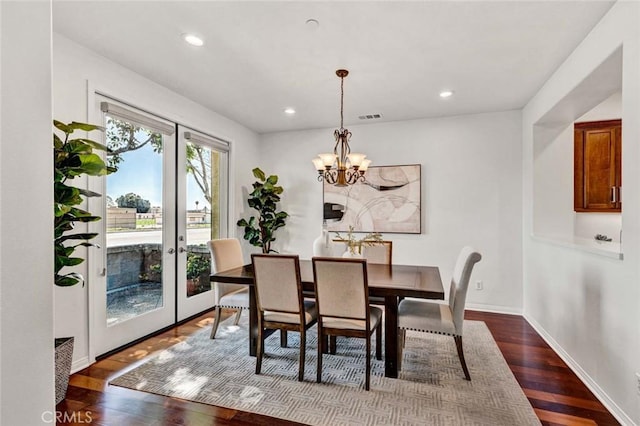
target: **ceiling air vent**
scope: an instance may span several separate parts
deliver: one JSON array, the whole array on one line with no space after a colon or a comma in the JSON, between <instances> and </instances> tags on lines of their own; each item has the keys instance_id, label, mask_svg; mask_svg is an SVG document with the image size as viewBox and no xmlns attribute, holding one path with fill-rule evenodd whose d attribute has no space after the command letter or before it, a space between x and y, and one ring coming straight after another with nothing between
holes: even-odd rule
<instances>
[{"instance_id":1,"label":"ceiling air vent","mask_svg":"<svg viewBox=\"0 0 640 426\"><path fill-rule=\"evenodd\" d=\"M363 115L359 116L359 119L364 120L380 119L383 116L380 114L366 114L368 115Z\"/></svg>"}]
</instances>

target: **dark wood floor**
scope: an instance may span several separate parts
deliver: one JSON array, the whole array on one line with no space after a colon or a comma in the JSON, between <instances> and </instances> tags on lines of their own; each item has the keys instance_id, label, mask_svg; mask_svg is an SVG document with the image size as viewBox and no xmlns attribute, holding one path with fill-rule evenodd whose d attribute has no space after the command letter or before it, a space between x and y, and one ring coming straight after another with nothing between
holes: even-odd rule
<instances>
[{"instance_id":1,"label":"dark wood floor","mask_svg":"<svg viewBox=\"0 0 640 426\"><path fill-rule=\"evenodd\" d=\"M102 360L71 376L66 399L56 407L69 421L57 424L106 425L110 426L139 425L291 425L296 423L254 414L166 397L107 385L109 380L141 364L148 355L182 341L198 329L211 327L212 314L207 314ZM509 366L541 421L545 425L615 425L619 424L586 387L522 317L498 314L467 311L466 318L485 321L493 335Z\"/></svg>"}]
</instances>

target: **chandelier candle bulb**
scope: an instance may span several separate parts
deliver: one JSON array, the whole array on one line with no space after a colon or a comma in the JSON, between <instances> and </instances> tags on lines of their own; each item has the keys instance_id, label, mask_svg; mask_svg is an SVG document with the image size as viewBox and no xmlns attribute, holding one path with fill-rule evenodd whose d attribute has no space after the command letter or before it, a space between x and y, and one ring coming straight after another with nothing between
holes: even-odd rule
<instances>
[{"instance_id":1,"label":"chandelier candle bulb","mask_svg":"<svg viewBox=\"0 0 640 426\"><path fill-rule=\"evenodd\" d=\"M334 154L328 153L324 153L318 155L323 163L325 167L325 168L330 169L333 165L336 159L336 155Z\"/></svg>"},{"instance_id":2,"label":"chandelier candle bulb","mask_svg":"<svg viewBox=\"0 0 640 426\"><path fill-rule=\"evenodd\" d=\"M325 168L323 160L320 158L313 158L312 161L317 171L322 172Z\"/></svg>"},{"instance_id":3,"label":"chandelier candle bulb","mask_svg":"<svg viewBox=\"0 0 640 426\"><path fill-rule=\"evenodd\" d=\"M365 154L357 153L350 153L347 157L352 167L356 168L360 167L361 163L365 159L366 155Z\"/></svg>"}]
</instances>

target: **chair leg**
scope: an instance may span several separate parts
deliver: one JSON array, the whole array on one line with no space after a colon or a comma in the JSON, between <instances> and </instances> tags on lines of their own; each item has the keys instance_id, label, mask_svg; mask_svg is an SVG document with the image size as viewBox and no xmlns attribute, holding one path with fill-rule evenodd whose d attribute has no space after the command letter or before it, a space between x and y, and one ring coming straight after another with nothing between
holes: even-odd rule
<instances>
[{"instance_id":1,"label":"chair leg","mask_svg":"<svg viewBox=\"0 0 640 426\"><path fill-rule=\"evenodd\" d=\"M397 354L398 352L397 359L398 371L402 370L401 369L403 358L403 350L405 343L406 334L406 330L404 329L398 329L398 335Z\"/></svg>"},{"instance_id":2,"label":"chair leg","mask_svg":"<svg viewBox=\"0 0 640 426\"><path fill-rule=\"evenodd\" d=\"M382 322L380 322L376 328L376 359L378 360L382 360Z\"/></svg>"},{"instance_id":3,"label":"chair leg","mask_svg":"<svg viewBox=\"0 0 640 426\"><path fill-rule=\"evenodd\" d=\"M264 350L264 346L263 329L261 323L259 326L258 334L258 338L256 352L256 369L255 374L259 374L261 373L261 369L262 361Z\"/></svg>"},{"instance_id":4,"label":"chair leg","mask_svg":"<svg viewBox=\"0 0 640 426\"><path fill-rule=\"evenodd\" d=\"M288 345L288 337L287 330L281 329L280 332L280 344L282 348L286 348Z\"/></svg>"},{"instance_id":5,"label":"chair leg","mask_svg":"<svg viewBox=\"0 0 640 426\"><path fill-rule=\"evenodd\" d=\"M370 368L371 362L371 342L370 335L366 340L366 363L365 384L365 390L368 391L370 390L370 372L371 366Z\"/></svg>"},{"instance_id":6,"label":"chair leg","mask_svg":"<svg viewBox=\"0 0 640 426\"><path fill-rule=\"evenodd\" d=\"M306 347L306 333L305 329L303 325L300 331L300 351L299 368L298 381L302 382L304 379L305 357Z\"/></svg>"},{"instance_id":7,"label":"chair leg","mask_svg":"<svg viewBox=\"0 0 640 426\"><path fill-rule=\"evenodd\" d=\"M234 325L238 325L239 322L241 317L242 311L242 309L238 309L236 313L234 321Z\"/></svg>"},{"instance_id":8,"label":"chair leg","mask_svg":"<svg viewBox=\"0 0 640 426\"><path fill-rule=\"evenodd\" d=\"M456 343L456 346L459 358L465 375L465 379L470 381L471 380L470 376L464 356L463 350L462 337L463 336L454 336L454 339Z\"/></svg>"},{"instance_id":9,"label":"chair leg","mask_svg":"<svg viewBox=\"0 0 640 426\"><path fill-rule=\"evenodd\" d=\"M323 349L327 343L324 336L323 336L321 327L322 326L318 325L318 344L317 367L317 377L316 379L317 383L321 383L322 361Z\"/></svg>"},{"instance_id":10,"label":"chair leg","mask_svg":"<svg viewBox=\"0 0 640 426\"><path fill-rule=\"evenodd\" d=\"M332 354L336 354L337 348L337 337L335 336L329 336L329 353Z\"/></svg>"},{"instance_id":11,"label":"chair leg","mask_svg":"<svg viewBox=\"0 0 640 426\"><path fill-rule=\"evenodd\" d=\"M210 338L214 339L220 322L221 312L221 308L217 306L216 305L215 311L215 315L214 322L211 333Z\"/></svg>"}]
</instances>

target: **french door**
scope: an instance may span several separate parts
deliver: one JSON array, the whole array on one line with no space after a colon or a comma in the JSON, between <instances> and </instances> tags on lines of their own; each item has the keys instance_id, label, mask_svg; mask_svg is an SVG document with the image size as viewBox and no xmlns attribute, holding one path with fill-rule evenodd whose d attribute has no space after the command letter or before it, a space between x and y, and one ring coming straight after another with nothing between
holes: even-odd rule
<instances>
[{"instance_id":1,"label":"french door","mask_svg":"<svg viewBox=\"0 0 640 426\"><path fill-rule=\"evenodd\" d=\"M178 129L178 153L177 170L178 198L177 245L178 249L177 268L177 317L179 321L211 307L213 303L213 296L209 279L211 268L209 251L206 243L210 240L227 236L227 209L222 209L217 206L227 206L228 146L226 142L216 139L180 125Z\"/></svg>"},{"instance_id":2,"label":"french door","mask_svg":"<svg viewBox=\"0 0 640 426\"><path fill-rule=\"evenodd\" d=\"M210 257L206 243L210 239L227 235L227 193L228 145L211 137L108 99L98 99L105 129L104 142L110 149L105 159L119 170L103 178L99 189L103 220L97 223L102 250L96 251L90 259L90 354L100 355L209 308L213 305L213 296L208 278L210 273Z\"/></svg>"}]
</instances>

